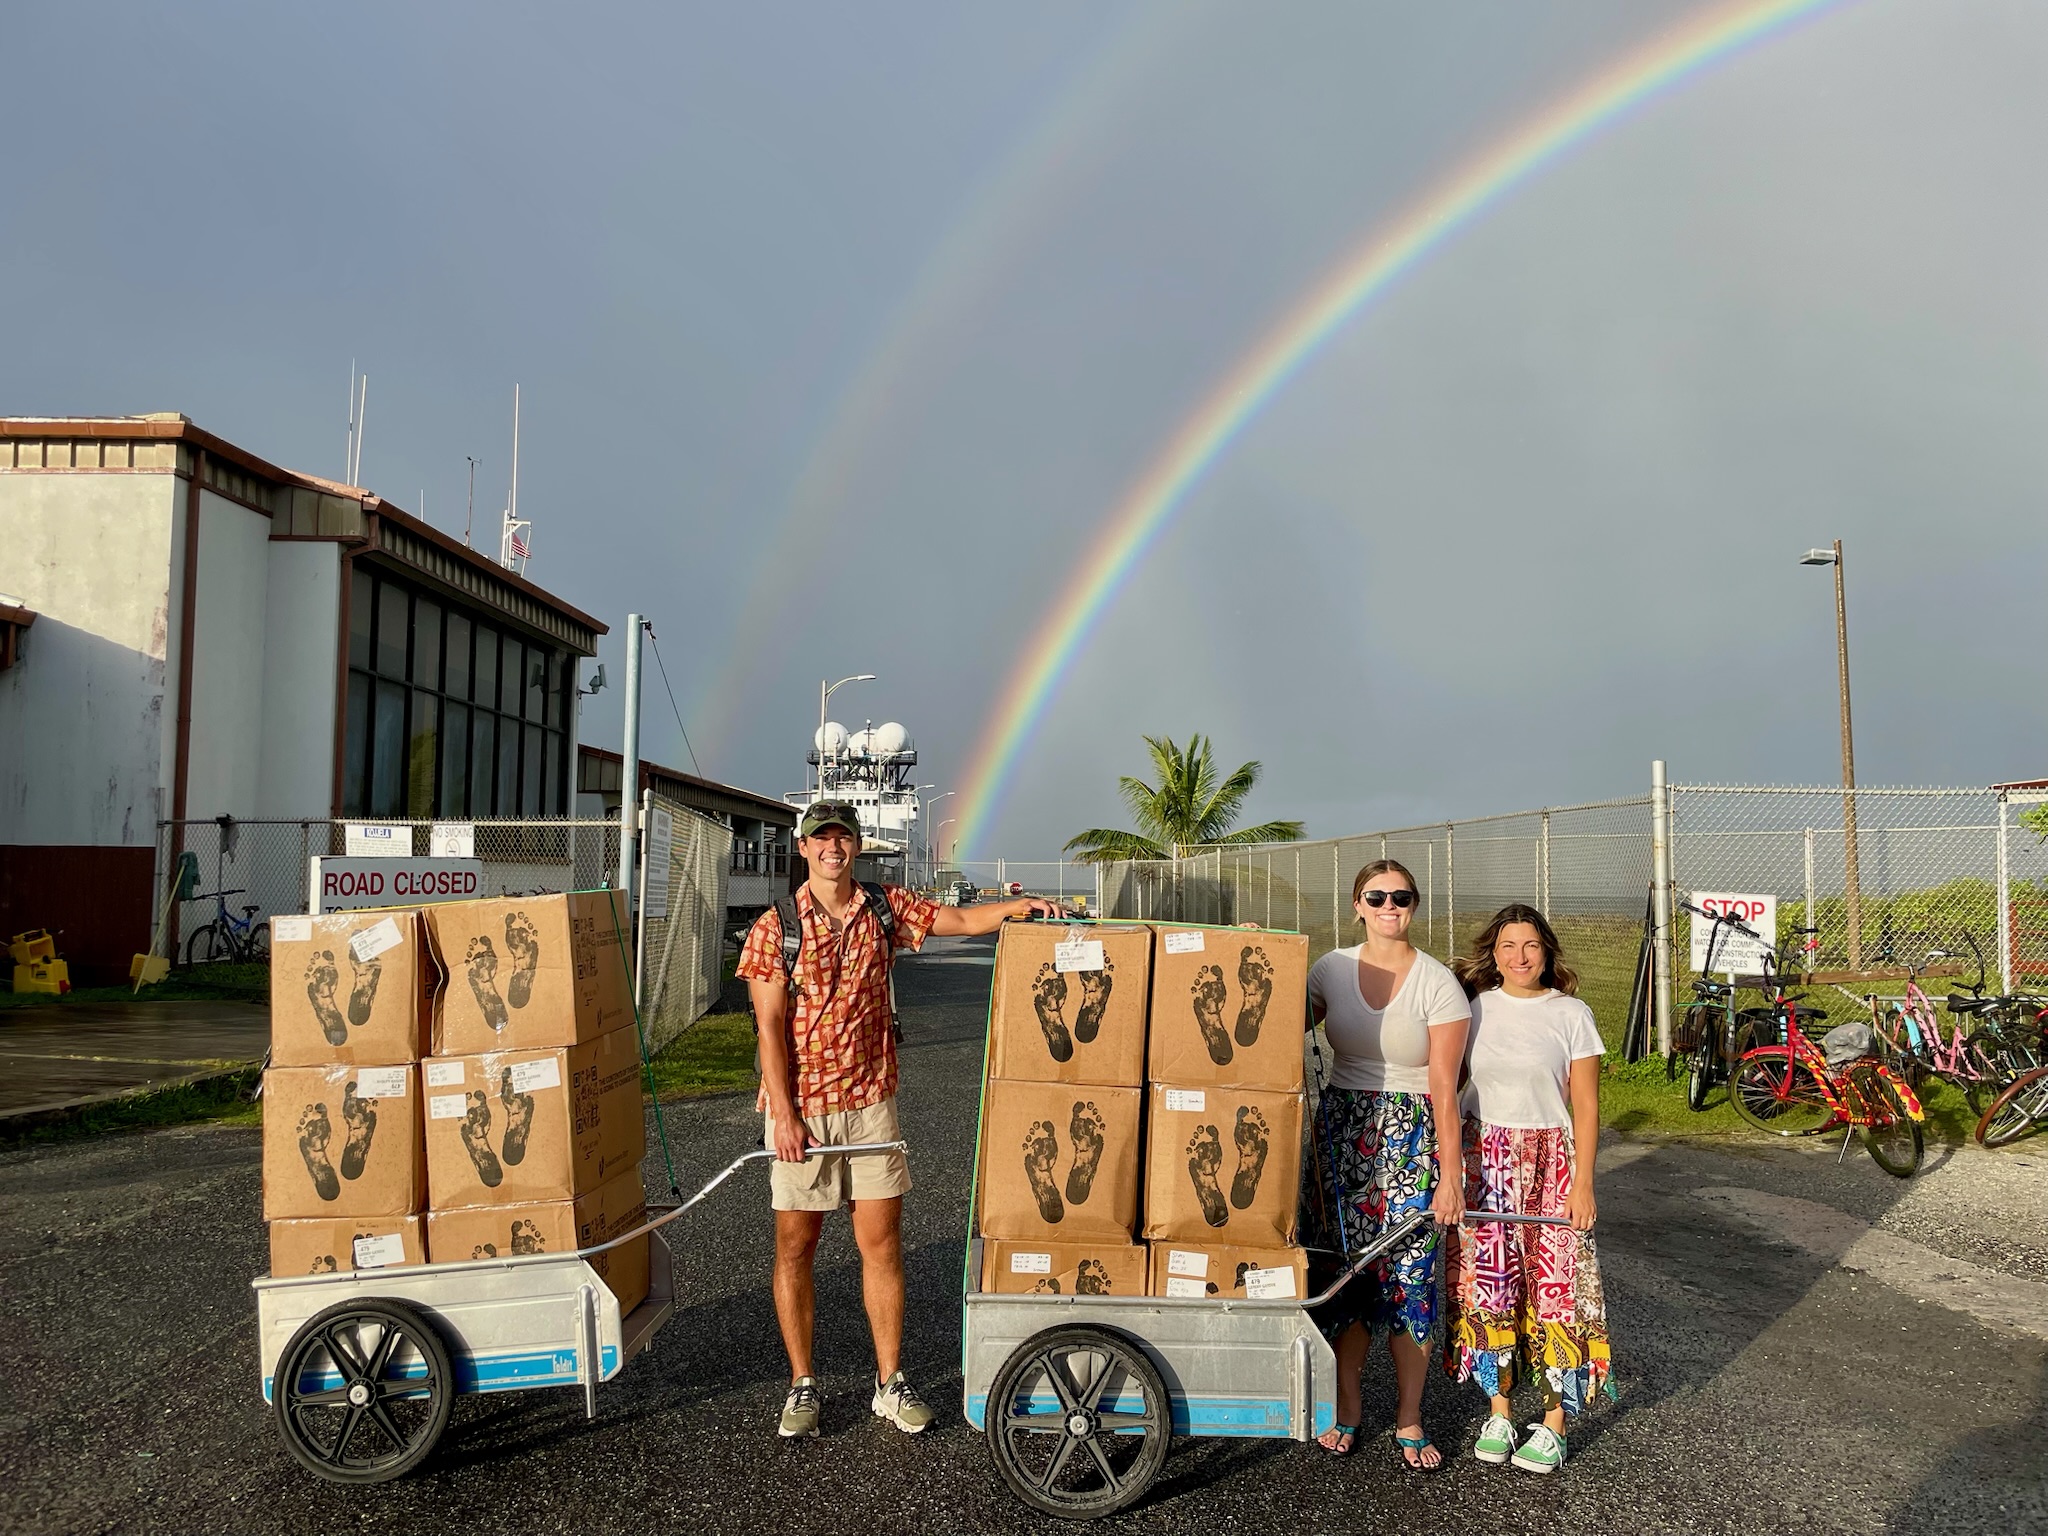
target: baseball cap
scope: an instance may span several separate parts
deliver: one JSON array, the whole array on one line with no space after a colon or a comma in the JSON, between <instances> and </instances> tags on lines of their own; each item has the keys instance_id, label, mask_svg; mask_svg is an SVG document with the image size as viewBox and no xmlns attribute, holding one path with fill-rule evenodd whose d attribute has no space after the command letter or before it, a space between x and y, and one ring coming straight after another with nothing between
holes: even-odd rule
<instances>
[{"instance_id":1,"label":"baseball cap","mask_svg":"<svg viewBox=\"0 0 2048 1536\"><path fill-rule=\"evenodd\" d=\"M799 837L811 837L826 827L836 825L858 837L862 836L856 808L849 804L832 801L820 801L814 803L805 810L799 826Z\"/></svg>"}]
</instances>

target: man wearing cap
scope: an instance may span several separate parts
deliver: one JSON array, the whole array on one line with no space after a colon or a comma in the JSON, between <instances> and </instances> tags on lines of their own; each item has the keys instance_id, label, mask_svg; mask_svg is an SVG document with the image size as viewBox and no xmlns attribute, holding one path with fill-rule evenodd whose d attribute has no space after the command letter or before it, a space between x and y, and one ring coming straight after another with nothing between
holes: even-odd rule
<instances>
[{"instance_id":1,"label":"man wearing cap","mask_svg":"<svg viewBox=\"0 0 2048 1536\"><path fill-rule=\"evenodd\" d=\"M759 1037L767 1144L778 1155L771 1172L771 1202L776 1214L775 1304L793 1379L778 1428L782 1437L817 1436L821 1401L811 1359L815 1306L813 1264L825 1213L850 1204L877 1364L871 1410L909 1434L923 1430L933 1413L903 1376L900 1358L905 1289L900 1232L902 1196L912 1185L902 1152L805 1158L807 1146L890 1142L900 1137L896 1103L898 1063L888 978L894 950L920 948L928 935L986 935L1012 917L1057 915L1055 904L1034 897L966 908L943 907L900 887L882 886L894 922L879 919L853 869L862 839L854 806L823 800L808 807L799 826L798 850L808 863L808 878L793 897L801 933L793 975L785 968L781 913L771 908L750 929L736 972L748 981Z\"/></svg>"}]
</instances>

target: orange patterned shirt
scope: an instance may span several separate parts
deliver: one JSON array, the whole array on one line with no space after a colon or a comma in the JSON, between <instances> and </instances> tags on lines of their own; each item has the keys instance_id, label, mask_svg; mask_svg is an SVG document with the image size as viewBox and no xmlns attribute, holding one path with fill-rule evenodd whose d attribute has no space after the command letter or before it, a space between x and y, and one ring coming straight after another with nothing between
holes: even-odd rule
<instances>
[{"instance_id":1,"label":"orange patterned shirt","mask_svg":"<svg viewBox=\"0 0 2048 1536\"><path fill-rule=\"evenodd\" d=\"M796 1105L803 1116L866 1108L888 1099L897 1092L899 1068L889 1006L888 967L880 921L867 908L866 891L857 884L844 928L837 933L805 883L794 896L803 931L789 1031ZM751 927L736 969L740 978L776 982L784 980L781 922L772 907ZM938 904L897 886L883 887L896 918L895 948L920 949L939 912Z\"/></svg>"}]
</instances>

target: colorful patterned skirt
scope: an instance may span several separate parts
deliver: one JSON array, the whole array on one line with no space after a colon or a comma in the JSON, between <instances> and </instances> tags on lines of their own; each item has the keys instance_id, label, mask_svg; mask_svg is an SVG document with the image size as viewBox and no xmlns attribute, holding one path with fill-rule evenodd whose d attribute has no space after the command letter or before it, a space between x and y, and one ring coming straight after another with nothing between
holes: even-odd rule
<instances>
[{"instance_id":1,"label":"colorful patterned skirt","mask_svg":"<svg viewBox=\"0 0 2048 1536\"><path fill-rule=\"evenodd\" d=\"M1593 1236L1560 1226L1483 1223L1458 1229L1449 1239L1445 1371L1458 1381L1474 1380L1491 1395L1507 1395L1520 1371L1538 1379L1544 1408L1576 1413L1602 1391L1613 1397L1604 1301ZM1567 1128L1528 1129L1488 1126L1469 1116L1464 1122L1466 1202L1469 1209L1563 1216L1573 1180L1573 1138Z\"/></svg>"},{"instance_id":2,"label":"colorful patterned skirt","mask_svg":"<svg viewBox=\"0 0 2048 1536\"><path fill-rule=\"evenodd\" d=\"M1324 1090L1316 1119L1313 1155L1305 1161L1303 1186L1304 1240L1309 1246L1341 1253L1356 1252L1413 1211L1430 1207L1439 1177L1431 1099L1425 1094L1331 1088ZM1389 1337L1398 1329L1426 1348L1434 1334L1437 1314L1437 1272L1442 1230L1432 1222L1366 1268L1314 1314L1319 1327L1331 1340L1359 1321L1372 1333Z\"/></svg>"}]
</instances>

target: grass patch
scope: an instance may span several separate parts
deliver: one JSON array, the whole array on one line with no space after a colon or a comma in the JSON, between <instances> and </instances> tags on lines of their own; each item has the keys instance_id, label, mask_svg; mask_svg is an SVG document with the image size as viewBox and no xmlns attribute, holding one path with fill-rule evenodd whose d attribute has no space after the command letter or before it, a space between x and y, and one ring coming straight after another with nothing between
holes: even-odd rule
<instances>
[{"instance_id":1,"label":"grass patch","mask_svg":"<svg viewBox=\"0 0 2048 1536\"><path fill-rule=\"evenodd\" d=\"M175 970L164 980L135 993L129 985L77 989L65 994L0 992L0 1009L111 1003L189 1000L220 1000L267 1003L270 993L270 970L267 965L223 963Z\"/></svg>"},{"instance_id":2,"label":"grass patch","mask_svg":"<svg viewBox=\"0 0 2048 1536\"><path fill-rule=\"evenodd\" d=\"M0 1130L0 1146L19 1146L78 1139L115 1132L205 1122L252 1127L261 1125L261 1104L250 1099L258 1079L257 1067L250 1065L197 1082L179 1084L129 1094L83 1108L17 1131Z\"/></svg>"},{"instance_id":3,"label":"grass patch","mask_svg":"<svg viewBox=\"0 0 2048 1536\"><path fill-rule=\"evenodd\" d=\"M1705 1110L1695 1113L1686 1106L1684 1067L1675 1081L1667 1082L1664 1058L1656 1056L1628 1065L1613 1057L1601 1077L1601 1124L1625 1135L1664 1136L1738 1136L1767 1140L1733 1112L1725 1081L1713 1088ZM1941 1080L1929 1079L1919 1093L1925 1115L1923 1132L1929 1144L1959 1144L1972 1139L1977 1121L1961 1091Z\"/></svg>"},{"instance_id":4,"label":"grass patch","mask_svg":"<svg viewBox=\"0 0 2048 1536\"><path fill-rule=\"evenodd\" d=\"M650 1066L656 1097L662 1101L750 1089L758 1082L755 1069L756 1029L751 1013L713 1013L702 1018L652 1058Z\"/></svg>"}]
</instances>

